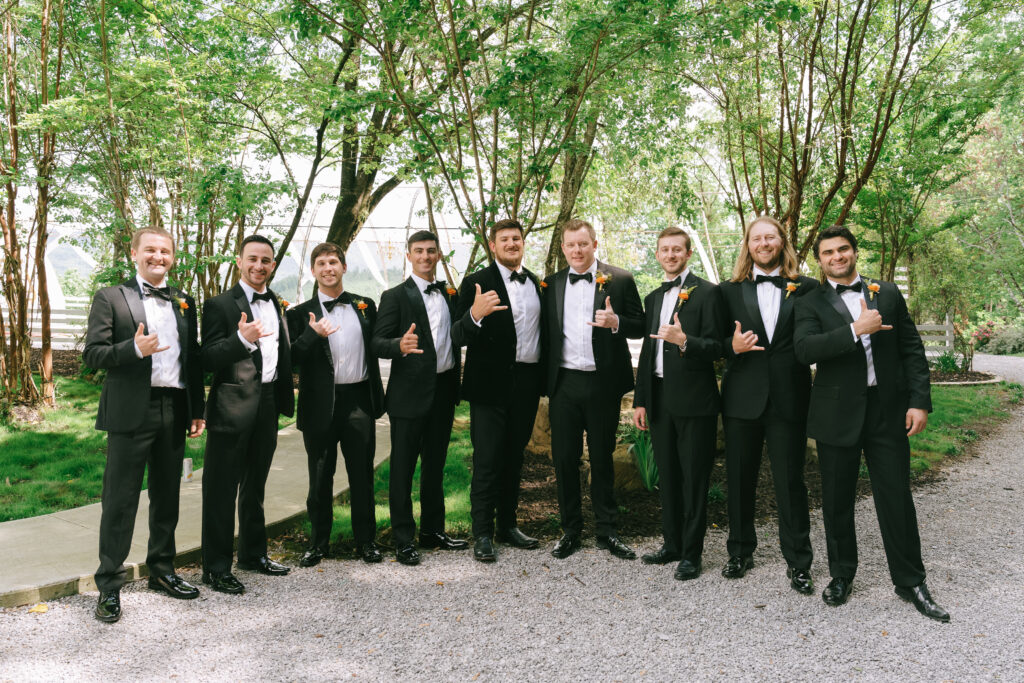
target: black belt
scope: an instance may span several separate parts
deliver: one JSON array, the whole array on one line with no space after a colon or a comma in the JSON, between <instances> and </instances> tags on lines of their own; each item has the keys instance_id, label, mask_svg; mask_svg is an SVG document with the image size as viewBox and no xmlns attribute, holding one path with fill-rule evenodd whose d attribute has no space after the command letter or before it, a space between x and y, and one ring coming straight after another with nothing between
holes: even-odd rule
<instances>
[{"instance_id":1,"label":"black belt","mask_svg":"<svg viewBox=\"0 0 1024 683\"><path fill-rule=\"evenodd\" d=\"M181 388L167 387L151 387L151 391L150 395L151 399L164 398L175 398L184 395L185 390Z\"/></svg>"}]
</instances>

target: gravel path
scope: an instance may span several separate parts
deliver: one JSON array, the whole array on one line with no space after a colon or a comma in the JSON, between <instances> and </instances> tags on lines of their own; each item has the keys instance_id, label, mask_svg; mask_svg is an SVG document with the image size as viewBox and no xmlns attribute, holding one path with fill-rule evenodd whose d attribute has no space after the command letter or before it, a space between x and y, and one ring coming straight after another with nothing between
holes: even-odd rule
<instances>
[{"instance_id":1,"label":"gravel path","mask_svg":"<svg viewBox=\"0 0 1024 683\"><path fill-rule=\"evenodd\" d=\"M850 603L830 609L819 598L827 578L820 510L812 514L816 594L804 597L789 590L774 528L763 528L755 568L741 581L726 581L718 573L726 558L724 533L713 530L707 541L704 576L686 584L672 580L672 570L617 560L591 547L565 561L553 560L546 550L522 551L501 548L499 562L491 567L473 562L469 553L427 552L420 567L332 560L279 579L238 572L250 591L238 598L204 590L199 600L180 603L146 590L142 581L123 590L124 618L114 626L97 623L91 615L96 593L53 601L46 613L32 614L25 608L0 611L0 680L223 680L256 678L306 680L352 678L431 680L729 679L752 680L876 679L899 680L1024 680L1024 547L1020 511L1024 506L1024 462L1021 442L1024 409L978 447L977 456L952 466L945 481L916 495L930 586L937 601L953 614L946 626L927 620L892 593L871 500L862 500L857 509L861 562ZM1024 359L978 357L975 367L1024 383ZM656 538L638 544L649 550L658 546Z\"/></svg>"}]
</instances>

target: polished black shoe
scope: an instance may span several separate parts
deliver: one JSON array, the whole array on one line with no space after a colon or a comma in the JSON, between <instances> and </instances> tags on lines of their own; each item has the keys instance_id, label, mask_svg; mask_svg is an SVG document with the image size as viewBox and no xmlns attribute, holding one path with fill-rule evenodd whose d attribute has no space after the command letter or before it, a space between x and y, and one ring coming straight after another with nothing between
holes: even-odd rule
<instances>
[{"instance_id":1,"label":"polished black shoe","mask_svg":"<svg viewBox=\"0 0 1024 683\"><path fill-rule=\"evenodd\" d=\"M582 547L582 541L580 536L576 535L563 535L556 544L551 553L552 556L558 559L564 559L570 556Z\"/></svg>"},{"instance_id":2,"label":"polished black shoe","mask_svg":"<svg viewBox=\"0 0 1024 683\"><path fill-rule=\"evenodd\" d=\"M635 551L624 543L617 536L612 535L608 536L596 536L596 544L598 548L608 550L613 555L621 559L634 560L637 556Z\"/></svg>"},{"instance_id":3,"label":"polished black shoe","mask_svg":"<svg viewBox=\"0 0 1024 683\"><path fill-rule=\"evenodd\" d=\"M262 574L272 576L282 576L289 573L290 568L272 560L265 555L254 561L238 562L238 567L247 570L256 571Z\"/></svg>"},{"instance_id":4,"label":"polished black shoe","mask_svg":"<svg viewBox=\"0 0 1024 683\"><path fill-rule=\"evenodd\" d=\"M852 579L843 577L834 577L823 592L822 597L823 601L828 605L833 606L839 606L846 603L852 591Z\"/></svg>"},{"instance_id":5,"label":"polished black shoe","mask_svg":"<svg viewBox=\"0 0 1024 683\"><path fill-rule=\"evenodd\" d=\"M121 616L121 607L119 594L119 590L114 590L110 591L101 591L99 597L94 613L95 618L106 623L113 623L118 621Z\"/></svg>"},{"instance_id":6,"label":"polished black shoe","mask_svg":"<svg viewBox=\"0 0 1024 683\"><path fill-rule=\"evenodd\" d=\"M178 575L172 573L167 575L155 576L151 576L148 581L148 586L150 589L162 592L174 598L181 599L193 599L199 597L199 589L185 581Z\"/></svg>"},{"instance_id":7,"label":"polished black shoe","mask_svg":"<svg viewBox=\"0 0 1024 683\"><path fill-rule=\"evenodd\" d=\"M697 579L701 574L702 570L702 566L699 561L695 564L688 560L682 560L677 567L674 574L674 579L682 581Z\"/></svg>"},{"instance_id":8,"label":"polished black shoe","mask_svg":"<svg viewBox=\"0 0 1024 683\"><path fill-rule=\"evenodd\" d=\"M380 549L374 541L369 543L357 546L356 550L356 554L360 556L365 563L379 563L383 561L383 555Z\"/></svg>"},{"instance_id":9,"label":"polished black shoe","mask_svg":"<svg viewBox=\"0 0 1024 683\"><path fill-rule=\"evenodd\" d=\"M643 554L641 558L642 563L654 565L662 565L681 560L681 553L670 551L663 546L655 552Z\"/></svg>"},{"instance_id":10,"label":"polished black shoe","mask_svg":"<svg viewBox=\"0 0 1024 683\"><path fill-rule=\"evenodd\" d=\"M234 575L229 572L222 573L210 572L202 575L202 582L210 586L212 590L228 594L242 594L245 590L244 586Z\"/></svg>"},{"instance_id":11,"label":"polished black shoe","mask_svg":"<svg viewBox=\"0 0 1024 683\"><path fill-rule=\"evenodd\" d=\"M790 584L792 589L802 594L809 595L813 592L813 580L809 569L788 568L787 571L787 576L790 580Z\"/></svg>"},{"instance_id":12,"label":"polished black shoe","mask_svg":"<svg viewBox=\"0 0 1024 683\"><path fill-rule=\"evenodd\" d=\"M721 573L724 578L731 579L743 578L748 570L754 567L752 556L730 556L726 564Z\"/></svg>"},{"instance_id":13,"label":"polished black shoe","mask_svg":"<svg viewBox=\"0 0 1024 683\"><path fill-rule=\"evenodd\" d=\"M494 562L497 558L490 536L479 536L475 541L473 551L474 559L483 562Z\"/></svg>"},{"instance_id":14,"label":"polished black shoe","mask_svg":"<svg viewBox=\"0 0 1024 683\"><path fill-rule=\"evenodd\" d=\"M420 556L416 549L412 543L407 544L397 548L395 555L398 562L404 565L413 566L420 564Z\"/></svg>"},{"instance_id":15,"label":"polished black shoe","mask_svg":"<svg viewBox=\"0 0 1024 683\"><path fill-rule=\"evenodd\" d=\"M317 548L310 548L304 552L299 561L299 566L304 568L311 567L318 565L321 561L327 557L327 553Z\"/></svg>"},{"instance_id":16,"label":"polished black shoe","mask_svg":"<svg viewBox=\"0 0 1024 683\"><path fill-rule=\"evenodd\" d=\"M899 587L895 587L896 594L903 599L912 602L918 611L925 616L931 619L944 623L948 623L951 619L949 613L935 603L926 585L923 581L920 585L911 588Z\"/></svg>"},{"instance_id":17,"label":"polished black shoe","mask_svg":"<svg viewBox=\"0 0 1024 683\"><path fill-rule=\"evenodd\" d=\"M507 529L499 530L496 535L496 540L500 542L517 548L526 549L532 549L538 547L539 543L538 539L531 537L522 532L518 527L512 527Z\"/></svg>"},{"instance_id":18,"label":"polished black shoe","mask_svg":"<svg viewBox=\"0 0 1024 683\"><path fill-rule=\"evenodd\" d=\"M425 533L421 532L419 539L419 547L426 549L463 550L470 548L468 541L460 539L454 539L444 532L431 532Z\"/></svg>"}]
</instances>

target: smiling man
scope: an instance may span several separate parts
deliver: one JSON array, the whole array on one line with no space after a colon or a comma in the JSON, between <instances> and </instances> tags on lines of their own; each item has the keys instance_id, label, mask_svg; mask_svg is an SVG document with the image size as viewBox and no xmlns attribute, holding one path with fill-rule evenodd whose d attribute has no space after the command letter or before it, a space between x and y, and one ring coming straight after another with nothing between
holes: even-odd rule
<instances>
[{"instance_id":1,"label":"smiling man","mask_svg":"<svg viewBox=\"0 0 1024 683\"><path fill-rule=\"evenodd\" d=\"M910 453L908 437L924 431L931 408L929 370L921 340L900 291L892 282L864 281L857 270L857 239L845 226L833 226L819 233L813 247L826 282L796 303L794 341L796 356L801 363L817 364L810 400L808 435L816 439L822 484L822 503L831 581L821 596L826 604L838 607L848 600L858 564L854 509L861 454L866 462L890 575L897 594L931 619L948 623L950 615L933 601L926 584L916 513L909 483Z\"/></svg>"},{"instance_id":2,"label":"smiling man","mask_svg":"<svg viewBox=\"0 0 1024 683\"><path fill-rule=\"evenodd\" d=\"M281 299L266 286L276 266L272 243L264 236L252 235L242 241L236 263L241 280L229 290L208 300L204 306L202 355L204 368L214 373L207 409L208 434L203 472L203 581L216 591L235 594L244 592L244 585L231 573L236 497L238 501L238 567L270 575L285 575L290 569L268 558L263 502L266 482L277 443L279 415L294 415L294 398L289 339Z\"/></svg>"},{"instance_id":3,"label":"smiling man","mask_svg":"<svg viewBox=\"0 0 1024 683\"><path fill-rule=\"evenodd\" d=\"M194 299L168 284L167 277L174 263L174 246L171 236L162 229L144 228L132 235L131 254L137 270L136 277L116 286L97 291L90 310L83 362L93 368L106 370L95 428L108 432L107 457L103 481L99 545L100 565L94 577L101 594L94 613L97 619L111 624L121 616L120 589L125 580L124 561L129 553L144 473L148 470L148 493L150 504L148 553L149 587L175 598L190 599L198 596L200 591L174 573L175 533L179 509L179 489L185 437L196 438L203 432L203 378L197 338L197 318Z\"/></svg>"}]
</instances>

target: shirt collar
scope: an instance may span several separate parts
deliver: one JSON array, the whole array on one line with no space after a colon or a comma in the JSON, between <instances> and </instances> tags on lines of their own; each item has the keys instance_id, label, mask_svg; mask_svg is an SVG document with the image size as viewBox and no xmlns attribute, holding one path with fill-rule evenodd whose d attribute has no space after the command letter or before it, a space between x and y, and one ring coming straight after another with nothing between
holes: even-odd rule
<instances>
[{"instance_id":1,"label":"shirt collar","mask_svg":"<svg viewBox=\"0 0 1024 683\"><path fill-rule=\"evenodd\" d=\"M138 272L136 275L136 279L140 292L145 292L145 285L148 284L151 286L154 286L146 281ZM163 287L167 286L167 281L165 276L161 281L156 287Z\"/></svg>"},{"instance_id":2,"label":"shirt collar","mask_svg":"<svg viewBox=\"0 0 1024 683\"><path fill-rule=\"evenodd\" d=\"M689 267L686 267L678 277L680 278L680 282L679 286L681 287L686 280L690 273ZM665 282L669 282L669 280L665 280Z\"/></svg>"},{"instance_id":3,"label":"shirt collar","mask_svg":"<svg viewBox=\"0 0 1024 683\"><path fill-rule=\"evenodd\" d=\"M571 273L583 274L587 273L596 274L597 268L597 260L595 259L592 263L589 268L581 273L577 273L574 268L570 266L569 271Z\"/></svg>"},{"instance_id":4,"label":"shirt collar","mask_svg":"<svg viewBox=\"0 0 1024 683\"><path fill-rule=\"evenodd\" d=\"M501 276L503 280L508 281L512 272L519 273L524 273L521 263L519 268L515 271L513 271L497 261L494 261L498 268Z\"/></svg>"},{"instance_id":5,"label":"shirt collar","mask_svg":"<svg viewBox=\"0 0 1024 683\"><path fill-rule=\"evenodd\" d=\"M831 285L833 289L836 289L839 283L829 278L826 278L828 283ZM858 274L854 280L849 284L852 285L862 280L861 276Z\"/></svg>"},{"instance_id":6,"label":"shirt collar","mask_svg":"<svg viewBox=\"0 0 1024 683\"><path fill-rule=\"evenodd\" d=\"M753 275L756 280L757 275L763 275L772 277L781 275L781 266L777 267L769 273L762 270L758 266L754 265L753 268Z\"/></svg>"},{"instance_id":7,"label":"shirt collar","mask_svg":"<svg viewBox=\"0 0 1024 683\"><path fill-rule=\"evenodd\" d=\"M414 273L409 276L413 279L422 295L426 289L432 282L425 280Z\"/></svg>"},{"instance_id":8,"label":"shirt collar","mask_svg":"<svg viewBox=\"0 0 1024 683\"><path fill-rule=\"evenodd\" d=\"M336 297L332 297L323 293L323 291L318 289L318 299L321 303L333 301L337 298ZM344 293L344 290L341 292Z\"/></svg>"},{"instance_id":9,"label":"shirt collar","mask_svg":"<svg viewBox=\"0 0 1024 683\"><path fill-rule=\"evenodd\" d=\"M251 305L253 298L254 294L263 292L256 292L256 290L242 280L239 280L239 284L243 289L246 295L247 300ZM263 291L268 291L265 287Z\"/></svg>"}]
</instances>

